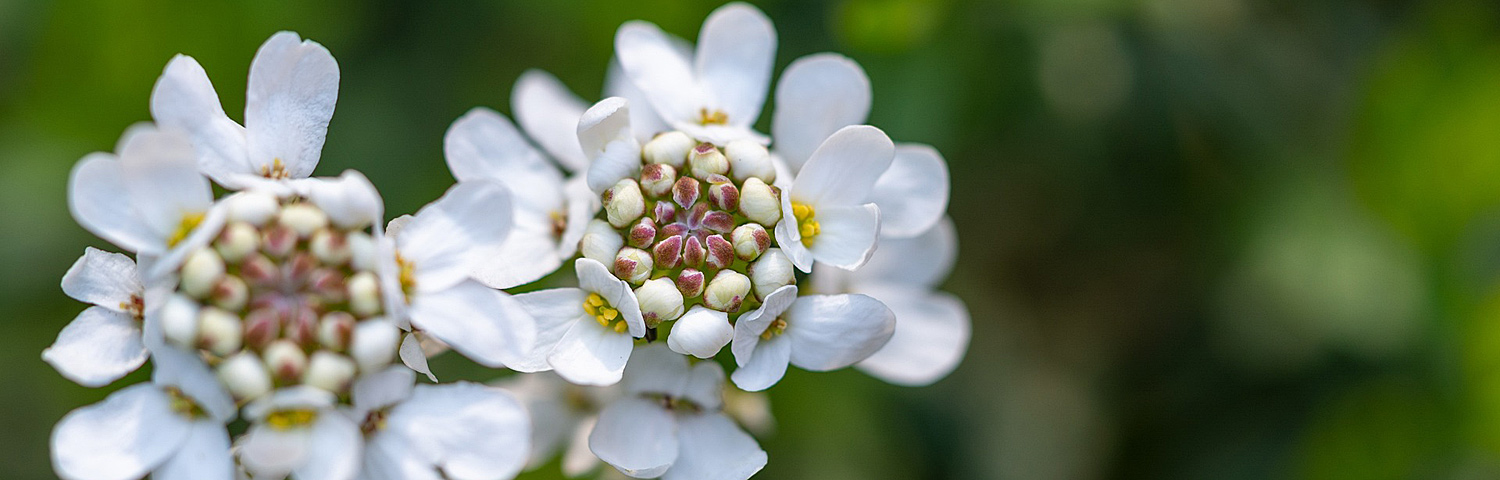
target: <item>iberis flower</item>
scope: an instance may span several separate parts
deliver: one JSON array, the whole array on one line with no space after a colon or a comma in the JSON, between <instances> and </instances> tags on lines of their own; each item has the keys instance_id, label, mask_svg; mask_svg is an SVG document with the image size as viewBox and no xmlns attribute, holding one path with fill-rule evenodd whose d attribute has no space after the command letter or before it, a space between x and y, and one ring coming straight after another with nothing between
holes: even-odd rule
<instances>
[{"instance_id":1,"label":"iberis flower","mask_svg":"<svg viewBox=\"0 0 1500 480\"><path fill-rule=\"evenodd\" d=\"M523 402L532 422L531 450L527 464L528 470L542 466L561 450L562 454L561 465L565 476L572 477L581 476L595 469L599 461L588 448L588 438L598 418L599 410L620 395L619 386L593 387L576 385L552 373L538 373L508 378L494 384L515 396Z\"/></svg>"},{"instance_id":2,"label":"iberis flower","mask_svg":"<svg viewBox=\"0 0 1500 480\"><path fill-rule=\"evenodd\" d=\"M97 387L110 383L141 366L149 356L141 338L145 292L134 261L125 255L107 252L89 247L84 255L64 274L61 287L67 295L77 300L92 304L60 332L55 343L43 352L42 358L54 367L64 376L84 386Z\"/></svg>"}]
</instances>

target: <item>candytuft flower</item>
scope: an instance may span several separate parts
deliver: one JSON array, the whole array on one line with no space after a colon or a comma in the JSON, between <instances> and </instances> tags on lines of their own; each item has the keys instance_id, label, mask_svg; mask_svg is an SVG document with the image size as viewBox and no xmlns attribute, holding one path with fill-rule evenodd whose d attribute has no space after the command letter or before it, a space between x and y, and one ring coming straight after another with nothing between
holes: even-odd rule
<instances>
[{"instance_id":1,"label":"candytuft flower","mask_svg":"<svg viewBox=\"0 0 1500 480\"><path fill-rule=\"evenodd\" d=\"M514 297L537 321L539 351L535 361L522 365L529 371L543 370L549 367L570 382L586 385L612 385L620 380L634 345L634 338L646 335L646 325L635 293L628 284L612 275L604 265L589 258L575 260L575 270L580 288L559 288L521 294Z\"/></svg>"},{"instance_id":2,"label":"candytuft flower","mask_svg":"<svg viewBox=\"0 0 1500 480\"><path fill-rule=\"evenodd\" d=\"M62 288L67 295L77 300L92 304L60 332L54 344L42 352L42 358L66 377L84 386L97 387L110 383L141 366L149 356L141 339L145 293L134 261L122 254L106 252L89 247L63 277Z\"/></svg>"},{"instance_id":3,"label":"candytuft flower","mask_svg":"<svg viewBox=\"0 0 1500 480\"><path fill-rule=\"evenodd\" d=\"M888 342L896 326L896 316L882 303L868 296L854 294L797 296L797 286L787 285L770 294L760 308L744 315L736 322L732 350L738 368L731 377L736 385L748 391L764 390L780 380L789 363L810 371L829 371L849 366L867 358Z\"/></svg>"},{"instance_id":4,"label":"candytuft flower","mask_svg":"<svg viewBox=\"0 0 1500 480\"><path fill-rule=\"evenodd\" d=\"M849 270L860 268L874 251L881 225L880 208L868 201L870 192L879 176L889 167L895 149L889 138L880 130L869 126L851 126L842 128L827 139L813 154L781 197L782 217L776 228L777 243L802 272L810 272L814 261Z\"/></svg>"},{"instance_id":5,"label":"candytuft flower","mask_svg":"<svg viewBox=\"0 0 1500 480\"><path fill-rule=\"evenodd\" d=\"M527 412L517 400L503 390L467 382L439 385L413 385L415 377L411 370L399 367L365 377L353 390L353 408L347 413L360 422L365 443L360 475L365 478L427 478L500 479L513 478L524 467L529 447Z\"/></svg>"}]
</instances>

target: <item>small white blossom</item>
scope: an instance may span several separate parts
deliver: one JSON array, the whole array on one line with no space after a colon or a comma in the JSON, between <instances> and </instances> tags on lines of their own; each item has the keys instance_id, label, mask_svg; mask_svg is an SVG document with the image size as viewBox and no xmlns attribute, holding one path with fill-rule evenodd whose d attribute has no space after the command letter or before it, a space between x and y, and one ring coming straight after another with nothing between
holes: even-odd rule
<instances>
[{"instance_id":1,"label":"small white blossom","mask_svg":"<svg viewBox=\"0 0 1500 480\"><path fill-rule=\"evenodd\" d=\"M519 294L514 297L537 320L539 353L533 362L521 365L529 371L543 370L549 367L568 381L584 385L610 385L619 382L634 344L634 338L646 335L646 327L637 298L630 285L612 275L604 265L585 257L575 261L575 269L580 288L559 288Z\"/></svg>"},{"instance_id":2,"label":"small white blossom","mask_svg":"<svg viewBox=\"0 0 1500 480\"><path fill-rule=\"evenodd\" d=\"M386 371L366 376L353 388L353 406L347 414L360 422L365 441L360 478L377 479L422 478L451 478L471 480L496 480L513 478L525 466L530 440L530 421L521 403L501 389L465 382L440 385L413 385L415 378L412 370L396 367Z\"/></svg>"},{"instance_id":3,"label":"small white blossom","mask_svg":"<svg viewBox=\"0 0 1500 480\"><path fill-rule=\"evenodd\" d=\"M86 309L61 331L52 346L42 352L42 358L66 377L84 386L97 387L110 383L141 366L147 359L148 353L142 341L142 326L145 293L134 262L122 254L106 252L89 247L66 273L62 281L62 289L70 297L93 305Z\"/></svg>"},{"instance_id":4,"label":"small white blossom","mask_svg":"<svg viewBox=\"0 0 1500 480\"><path fill-rule=\"evenodd\" d=\"M738 368L731 377L736 385L748 391L761 391L781 380L789 363L810 371L828 371L847 367L867 358L884 346L891 337L896 327L896 315L883 304L869 296L854 294L797 296L797 286L788 285L767 296L763 305L756 310L741 316L736 322L732 350Z\"/></svg>"},{"instance_id":5,"label":"small white blossom","mask_svg":"<svg viewBox=\"0 0 1500 480\"><path fill-rule=\"evenodd\" d=\"M875 250L881 223L880 208L868 200L870 192L879 176L888 168L894 153L894 147L885 133L871 126L851 126L840 129L826 140L797 174L791 185L781 196L782 217L775 230L779 245L797 267L804 272L810 272L814 261L849 270L861 267Z\"/></svg>"},{"instance_id":6,"label":"small white blossom","mask_svg":"<svg viewBox=\"0 0 1500 480\"><path fill-rule=\"evenodd\" d=\"M242 413L252 425L237 441L237 454L240 464L252 478L284 478L289 476L295 480L351 480L358 474L363 446L359 425L335 409L336 397L327 391L309 386L298 386L278 390L247 405Z\"/></svg>"}]
</instances>

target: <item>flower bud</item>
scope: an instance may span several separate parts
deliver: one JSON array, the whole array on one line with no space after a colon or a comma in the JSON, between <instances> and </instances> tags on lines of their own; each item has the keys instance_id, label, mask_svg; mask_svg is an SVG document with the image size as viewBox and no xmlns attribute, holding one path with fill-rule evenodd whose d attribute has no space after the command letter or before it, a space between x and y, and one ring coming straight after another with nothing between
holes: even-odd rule
<instances>
[{"instance_id":1,"label":"flower bud","mask_svg":"<svg viewBox=\"0 0 1500 480\"><path fill-rule=\"evenodd\" d=\"M721 151L712 144L708 143L701 143L695 147L688 157L692 176L701 179L706 179L711 175L723 175L729 172L729 164L727 159Z\"/></svg>"},{"instance_id":2,"label":"flower bud","mask_svg":"<svg viewBox=\"0 0 1500 480\"><path fill-rule=\"evenodd\" d=\"M263 359L269 371L273 377L286 381L292 381L300 379L307 366L307 356L301 348L291 341L283 339L271 343L263 352Z\"/></svg>"},{"instance_id":3,"label":"flower bud","mask_svg":"<svg viewBox=\"0 0 1500 480\"><path fill-rule=\"evenodd\" d=\"M734 224L733 216L729 213L715 210L706 212L701 221L703 226L719 233L727 233L731 232L735 225Z\"/></svg>"},{"instance_id":4,"label":"flower bud","mask_svg":"<svg viewBox=\"0 0 1500 480\"><path fill-rule=\"evenodd\" d=\"M587 226L584 234L580 241L580 251L584 257L592 259L606 265L611 265L624 242L623 238L606 221L594 219Z\"/></svg>"},{"instance_id":5,"label":"flower bud","mask_svg":"<svg viewBox=\"0 0 1500 480\"><path fill-rule=\"evenodd\" d=\"M368 271L362 271L351 276L346 283L348 294L350 309L356 316L367 317L379 313L382 307L377 276L373 273Z\"/></svg>"},{"instance_id":6,"label":"flower bud","mask_svg":"<svg viewBox=\"0 0 1500 480\"><path fill-rule=\"evenodd\" d=\"M253 348L263 349L279 336L281 323L280 314L275 306L268 306L253 310L245 316L245 328L244 343Z\"/></svg>"},{"instance_id":7,"label":"flower bud","mask_svg":"<svg viewBox=\"0 0 1500 480\"><path fill-rule=\"evenodd\" d=\"M243 401L256 398L269 392L272 387L272 382L267 370L255 353L248 351L244 351L229 358L218 365L216 375L234 397Z\"/></svg>"},{"instance_id":8,"label":"flower bud","mask_svg":"<svg viewBox=\"0 0 1500 480\"><path fill-rule=\"evenodd\" d=\"M673 320L681 316L684 310L683 296L671 280L666 278L659 278L646 281L643 285L635 290L642 314L648 328L653 328L663 322Z\"/></svg>"},{"instance_id":9,"label":"flower bud","mask_svg":"<svg viewBox=\"0 0 1500 480\"><path fill-rule=\"evenodd\" d=\"M256 253L243 260L240 266L240 277L250 284L264 286L272 284L279 279L280 271L278 267L271 259L264 255Z\"/></svg>"},{"instance_id":10,"label":"flower bud","mask_svg":"<svg viewBox=\"0 0 1500 480\"><path fill-rule=\"evenodd\" d=\"M704 295L705 305L716 310L732 313L738 311L745 297L749 294L752 287L750 279L743 275L732 270L722 270L715 275L706 288Z\"/></svg>"},{"instance_id":11,"label":"flower bud","mask_svg":"<svg viewBox=\"0 0 1500 480\"><path fill-rule=\"evenodd\" d=\"M783 286L790 285L794 282L794 270L793 265L787 256L778 248L773 248L764 252L758 260L751 264L748 270L753 282L757 299L764 300L766 296Z\"/></svg>"},{"instance_id":12,"label":"flower bud","mask_svg":"<svg viewBox=\"0 0 1500 480\"><path fill-rule=\"evenodd\" d=\"M643 155L648 163L669 165L675 168L681 168L686 161L690 151L695 147L695 141L685 133L678 131L670 131L659 135L647 142L643 149Z\"/></svg>"},{"instance_id":13,"label":"flower bud","mask_svg":"<svg viewBox=\"0 0 1500 480\"><path fill-rule=\"evenodd\" d=\"M345 240L350 252L350 265L356 270L374 270L377 266L378 251L374 239L369 235L362 232L352 232L345 235Z\"/></svg>"},{"instance_id":14,"label":"flower bud","mask_svg":"<svg viewBox=\"0 0 1500 480\"><path fill-rule=\"evenodd\" d=\"M735 255L734 248L731 243L720 235L710 235L704 238L707 256L706 254L704 263L710 267L717 269L727 268L734 261Z\"/></svg>"},{"instance_id":15,"label":"flower bud","mask_svg":"<svg viewBox=\"0 0 1500 480\"><path fill-rule=\"evenodd\" d=\"M333 311L323 315L318 324L317 338L319 343L325 348L337 351L343 351L348 347L357 321L355 317L347 312L339 311Z\"/></svg>"},{"instance_id":16,"label":"flower bud","mask_svg":"<svg viewBox=\"0 0 1500 480\"><path fill-rule=\"evenodd\" d=\"M652 197L665 197L670 191L677 178L676 171L671 165L647 164L642 169L640 185L645 193Z\"/></svg>"},{"instance_id":17,"label":"flower bud","mask_svg":"<svg viewBox=\"0 0 1500 480\"><path fill-rule=\"evenodd\" d=\"M753 222L763 225L774 225L781 219L781 204L779 196L775 189L758 178L751 177L744 182L741 192L739 207L740 212Z\"/></svg>"},{"instance_id":18,"label":"flower bud","mask_svg":"<svg viewBox=\"0 0 1500 480\"><path fill-rule=\"evenodd\" d=\"M645 210L645 204L639 184L635 180L626 178L621 180L604 193L603 197L606 216L610 224L617 228L623 228L641 216Z\"/></svg>"},{"instance_id":19,"label":"flower bud","mask_svg":"<svg viewBox=\"0 0 1500 480\"><path fill-rule=\"evenodd\" d=\"M724 313L708 309L701 306L696 306L673 325L667 340L669 348L675 352L704 359L712 358L734 338L734 330Z\"/></svg>"},{"instance_id":20,"label":"flower bud","mask_svg":"<svg viewBox=\"0 0 1500 480\"><path fill-rule=\"evenodd\" d=\"M311 272L307 277L306 288L317 294L318 298L327 303L342 303L347 300L347 288L345 284L345 276L341 271L331 268L320 268Z\"/></svg>"},{"instance_id":21,"label":"flower bud","mask_svg":"<svg viewBox=\"0 0 1500 480\"><path fill-rule=\"evenodd\" d=\"M290 253L296 247L298 239L295 231L285 225L277 224L264 229L261 248L264 253L274 258L283 258Z\"/></svg>"},{"instance_id":22,"label":"flower bud","mask_svg":"<svg viewBox=\"0 0 1500 480\"><path fill-rule=\"evenodd\" d=\"M695 268L702 268L707 253L706 248L697 236L689 236L684 239L682 257L685 265Z\"/></svg>"},{"instance_id":23,"label":"flower bud","mask_svg":"<svg viewBox=\"0 0 1500 480\"><path fill-rule=\"evenodd\" d=\"M367 373L379 371L394 360L399 344L400 339L398 329L389 322L383 319L374 319L361 322L354 328L349 350L351 355L358 365L360 370Z\"/></svg>"},{"instance_id":24,"label":"flower bud","mask_svg":"<svg viewBox=\"0 0 1500 480\"><path fill-rule=\"evenodd\" d=\"M687 208L693 206L697 201L700 196L700 184L698 180L691 177L681 177L673 184L672 195L673 201L682 207Z\"/></svg>"},{"instance_id":25,"label":"flower bud","mask_svg":"<svg viewBox=\"0 0 1500 480\"><path fill-rule=\"evenodd\" d=\"M276 215L280 206L277 197L267 193L254 191L245 191L226 198L227 206L226 217L229 222L245 222L255 226L263 226Z\"/></svg>"},{"instance_id":26,"label":"flower bud","mask_svg":"<svg viewBox=\"0 0 1500 480\"><path fill-rule=\"evenodd\" d=\"M673 222L676 218L677 209L670 201L658 201L654 205L652 219L659 225L665 225Z\"/></svg>"},{"instance_id":27,"label":"flower bud","mask_svg":"<svg viewBox=\"0 0 1500 480\"><path fill-rule=\"evenodd\" d=\"M300 252L294 255L283 264L283 273L296 280L305 281L317 266L317 262L310 253Z\"/></svg>"},{"instance_id":28,"label":"flower bud","mask_svg":"<svg viewBox=\"0 0 1500 480\"><path fill-rule=\"evenodd\" d=\"M180 346L194 346L197 335L198 325L197 319L200 307L196 301L188 297L178 294L171 294L165 301L159 313L160 324L163 334L168 341Z\"/></svg>"},{"instance_id":29,"label":"flower bud","mask_svg":"<svg viewBox=\"0 0 1500 480\"><path fill-rule=\"evenodd\" d=\"M239 311L244 308L249 297L249 290L247 284L237 276L225 275L214 287L210 296L213 304L227 311Z\"/></svg>"},{"instance_id":30,"label":"flower bud","mask_svg":"<svg viewBox=\"0 0 1500 480\"><path fill-rule=\"evenodd\" d=\"M686 268L679 273L675 282L676 286L685 298L691 298L696 297L702 294L705 283L705 276L701 271L691 268Z\"/></svg>"},{"instance_id":31,"label":"flower bud","mask_svg":"<svg viewBox=\"0 0 1500 480\"><path fill-rule=\"evenodd\" d=\"M236 315L217 308L208 307L201 309L198 321L198 338L196 345L200 348L208 350L221 357L227 356L240 350L243 338L243 326L241 320Z\"/></svg>"},{"instance_id":32,"label":"flower bud","mask_svg":"<svg viewBox=\"0 0 1500 480\"><path fill-rule=\"evenodd\" d=\"M653 268L653 262L650 254L638 248L627 247L620 250L613 263L614 267L614 274L619 278L633 284L639 285L649 277Z\"/></svg>"},{"instance_id":33,"label":"flower bud","mask_svg":"<svg viewBox=\"0 0 1500 480\"><path fill-rule=\"evenodd\" d=\"M733 178L738 182L743 182L750 178L758 178L766 182L773 182L777 176L769 152L765 147L756 142L748 140L734 140L725 145L724 152L730 164Z\"/></svg>"},{"instance_id":34,"label":"flower bud","mask_svg":"<svg viewBox=\"0 0 1500 480\"><path fill-rule=\"evenodd\" d=\"M284 314L288 317L283 318L284 326L283 334L285 338L301 346L313 346L317 340L316 336L319 320L317 312L310 305L305 304L284 310Z\"/></svg>"},{"instance_id":35,"label":"flower bud","mask_svg":"<svg viewBox=\"0 0 1500 480\"><path fill-rule=\"evenodd\" d=\"M239 261L259 249L260 237L259 233L254 226L244 222L234 222L226 225L214 243L215 249L225 261L233 263Z\"/></svg>"},{"instance_id":36,"label":"flower bud","mask_svg":"<svg viewBox=\"0 0 1500 480\"><path fill-rule=\"evenodd\" d=\"M739 190L731 183L727 181L715 182L710 185L708 190L710 202L720 210L727 212L732 212L736 210L738 206L739 196Z\"/></svg>"},{"instance_id":37,"label":"flower bud","mask_svg":"<svg viewBox=\"0 0 1500 480\"><path fill-rule=\"evenodd\" d=\"M225 265L223 261L213 249L201 248L189 255L181 268L180 288L185 293L193 297L202 298L206 297L225 274Z\"/></svg>"},{"instance_id":38,"label":"flower bud","mask_svg":"<svg viewBox=\"0 0 1500 480\"><path fill-rule=\"evenodd\" d=\"M681 265L682 241L682 236L671 236L663 239L655 244L652 249L652 256L654 263L657 268L670 269L676 268Z\"/></svg>"},{"instance_id":39,"label":"flower bud","mask_svg":"<svg viewBox=\"0 0 1500 480\"><path fill-rule=\"evenodd\" d=\"M352 252L344 234L330 229L321 229L314 233L309 244L310 250L317 259L327 265L334 266L343 264L351 258Z\"/></svg>"},{"instance_id":40,"label":"flower bud","mask_svg":"<svg viewBox=\"0 0 1500 480\"><path fill-rule=\"evenodd\" d=\"M731 240L736 255L740 260L753 261L769 248L771 239L769 234L761 224L748 223L735 228L731 234Z\"/></svg>"},{"instance_id":41,"label":"flower bud","mask_svg":"<svg viewBox=\"0 0 1500 480\"><path fill-rule=\"evenodd\" d=\"M346 390L356 375L356 365L354 361L342 355L326 351L317 351L312 355L302 379L302 383L334 393L340 393Z\"/></svg>"},{"instance_id":42,"label":"flower bud","mask_svg":"<svg viewBox=\"0 0 1500 480\"><path fill-rule=\"evenodd\" d=\"M289 228L301 238L307 238L314 232L327 226L329 222L327 214L320 209L307 203L295 203L283 207L278 217L278 223Z\"/></svg>"},{"instance_id":43,"label":"flower bud","mask_svg":"<svg viewBox=\"0 0 1500 480\"><path fill-rule=\"evenodd\" d=\"M628 243L632 246L640 248L646 248L655 242L657 230L655 222L650 217L645 217L638 220L631 228L628 233Z\"/></svg>"}]
</instances>

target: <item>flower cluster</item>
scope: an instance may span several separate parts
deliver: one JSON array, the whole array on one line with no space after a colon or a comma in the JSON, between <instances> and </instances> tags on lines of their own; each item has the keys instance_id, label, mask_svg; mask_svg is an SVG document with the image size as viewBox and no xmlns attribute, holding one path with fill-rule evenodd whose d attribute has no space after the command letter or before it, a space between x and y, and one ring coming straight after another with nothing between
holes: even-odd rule
<instances>
[{"instance_id":1,"label":"flower cluster","mask_svg":"<svg viewBox=\"0 0 1500 480\"><path fill-rule=\"evenodd\" d=\"M70 206L81 225L136 257L89 249L62 281L66 294L92 305L42 355L65 376L87 386L106 386L151 360L152 382L126 388L61 420L53 434L53 464L63 478L508 478L546 463L561 449L567 476L587 475L601 463L636 478L743 480L764 468L768 457L750 432L764 433L772 422L763 392L781 380L790 365L817 372L853 367L900 385L928 385L953 371L968 346L969 318L962 301L936 290L955 261L953 222L945 219L949 176L943 158L931 147L897 143L864 122L871 104L869 80L855 62L821 53L796 60L779 77L770 137L753 129L770 91L777 34L764 13L734 2L709 15L694 47L646 22L628 22L617 33L606 98L590 106L545 72L528 71L517 83L511 100L520 129L496 111L477 107L454 122L442 143L455 186L421 211L384 222L383 202L371 183L353 170L334 178L312 178L337 95L338 66L324 47L284 31L267 40L251 63L244 126L226 116L204 70L189 56L173 58L151 94L153 124L130 128L115 154L97 153L80 160L70 182ZM438 383L426 359L449 349L485 366L516 371L493 384ZM576 286L507 293L559 270L570 270Z\"/></svg>"}]
</instances>

